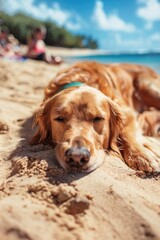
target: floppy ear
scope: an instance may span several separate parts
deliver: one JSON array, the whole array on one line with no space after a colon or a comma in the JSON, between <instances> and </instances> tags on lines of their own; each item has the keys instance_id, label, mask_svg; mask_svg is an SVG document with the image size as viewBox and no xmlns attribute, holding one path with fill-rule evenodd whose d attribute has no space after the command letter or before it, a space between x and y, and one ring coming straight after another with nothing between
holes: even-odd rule
<instances>
[{"instance_id":1,"label":"floppy ear","mask_svg":"<svg viewBox=\"0 0 160 240\"><path fill-rule=\"evenodd\" d=\"M109 106L110 112L110 133L109 144L109 148L115 152L119 153L118 143L119 142L117 141L121 139L118 139L121 133L122 128L124 127L125 119L126 119L125 115L123 111L118 104L113 101L110 99L108 99Z\"/></svg>"},{"instance_id":2,"label":"floppy ear","mask_svg":"<svg viewBox=\"0 0 160 240\"><path fill-rule=\"evenodd\" d=\"M50 113L49 112L48 101L46 101L42 103L42 104L35 114L34 123L35 126L37 126L37 129L30 142L31 145L33 145L41 143L45 143L47 141L51 140L50 122L50 116L49 118Z\"/></svg>"}]
</instances>

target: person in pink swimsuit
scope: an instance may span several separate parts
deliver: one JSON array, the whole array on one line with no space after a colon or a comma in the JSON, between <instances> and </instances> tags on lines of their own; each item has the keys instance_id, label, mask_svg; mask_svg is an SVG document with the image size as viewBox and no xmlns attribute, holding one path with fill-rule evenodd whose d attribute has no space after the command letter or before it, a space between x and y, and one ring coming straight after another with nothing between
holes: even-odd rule
<instances>
[{"instance_id":1,"label":"person in pink swimsuit","mask_svg":"<svg viewBox=\"0 0 160 240\"><path fill-rule=\"evenodd\" d=\"M28 49L26 54L25 57L30 58L36 60L44 61L48 63L55 64L60 64L62 61L61 57L57 56L58 57L54 57L52 56L47 54L46 51L46 46L44 42L44 40L46 33L46 29L43 27L36 27L32 32L30 37L28 41Z\"/></svg>"}]
</instances>

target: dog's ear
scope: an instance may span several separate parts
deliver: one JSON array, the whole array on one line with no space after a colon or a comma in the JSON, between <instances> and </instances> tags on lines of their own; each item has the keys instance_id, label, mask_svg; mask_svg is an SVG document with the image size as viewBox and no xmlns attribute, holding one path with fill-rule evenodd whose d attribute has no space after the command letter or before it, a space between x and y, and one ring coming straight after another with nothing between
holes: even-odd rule
<instances>
[{"instance_id":1,"label":"dog's ear","mask_svg":"<svg viewBox=\"0 0 160 240\"><path fill-rule=\"evenodd\" d=\"M123 111L124 110L120 108L120 106L109 98L108 99L109 106L110 112L110 123L109 121L110 127L110 131L109 144L109 148L115 152L119 153L118 143L122 128L124 127L126 117Z\"/></svg>"},{"instance_id":2,"label":"dog's ear","mask_svg":"<svg viewBox=\"0 0 160 240\"><path fill-rule=\"evenodd\" d=\"M37 128L35 133L32 138L30 142L31 145L35 145L36 144L49 142L51 139L50 121L50 116L48 104L49 105L48 101L44 101L38 110L36 111L34 119L34 126L38 127Z\"/></svg>"}]
</instances>

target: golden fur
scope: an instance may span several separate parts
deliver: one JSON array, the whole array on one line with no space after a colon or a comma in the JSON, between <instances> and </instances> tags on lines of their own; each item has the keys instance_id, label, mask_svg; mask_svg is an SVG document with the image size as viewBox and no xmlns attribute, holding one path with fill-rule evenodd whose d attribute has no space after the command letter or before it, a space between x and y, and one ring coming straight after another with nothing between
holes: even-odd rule
<instances>
[{"instance_id":1,"label":"golden fur","mask_svg":"<svg viewBox=\"0 0 160 240\"><path fill-rule=\"evenodd\" d=\"M94 62L82 62L60 72L49 84L45 90L45 97L43 102L37 111L35 121L38 126L38 128L32 140L32 144L43 143L47 141L53 143L55 147L55 154L58 161L63 168L68 170L91 171L98 167L104 160L108 154L113 155L118 155L129 167L146 172L156 172L160 171L160 145L158 141L142 135L142 129L144 134L154 137L158 136L160 117L157 121L152 121L152 115L149 111L151 107L153 111L157 112L157 116L159 115L160 105L160 77L150 68L133 64L102 64ZM78 87L70 87L61 91L61 87L70 82L81 82L85 84ZM146 115L151 123L149 128L158 129L148 133L146 126Z\"/></svg>"}]
</instances>

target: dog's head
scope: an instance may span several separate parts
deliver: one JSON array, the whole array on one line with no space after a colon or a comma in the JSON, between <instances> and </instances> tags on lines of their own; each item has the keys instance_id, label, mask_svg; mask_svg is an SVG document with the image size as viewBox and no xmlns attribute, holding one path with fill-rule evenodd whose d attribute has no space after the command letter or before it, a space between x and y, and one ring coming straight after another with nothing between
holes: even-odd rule
<instances>
[{"instance_id":1,"label":"dog's head","mask_svg":"<svg viewBox=\"0 0 160 240\"><path fill-rule=\"evenodd\" d=\"M117 152L117 144L116 142L121 130L123 123L123 115L119 106L98 90L94 88L86 86L79 87L71 87L60 92L51 98L45 101L37 112L36 117L36 124L38 125L38 129L32 140L32 144L43 143L47 140L51 141L56 145L55 150L56 158L62 167L70 171L74 170L90 172L100 166L106 156L106 153L111 149Z\"/></svg>"}]
</instances>

